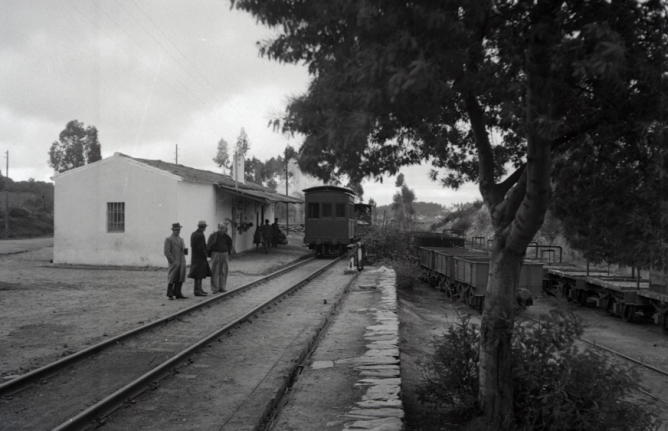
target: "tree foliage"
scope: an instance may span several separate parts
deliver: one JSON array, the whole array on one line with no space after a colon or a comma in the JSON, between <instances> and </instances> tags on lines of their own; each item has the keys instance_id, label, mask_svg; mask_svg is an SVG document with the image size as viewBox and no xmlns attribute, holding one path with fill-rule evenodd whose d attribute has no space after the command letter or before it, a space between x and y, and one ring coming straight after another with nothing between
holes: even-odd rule
<instances>
[{"instance_id":1,"label":"tree foliage","mask_svg":"<svg viewBox=\"0 0 668 431\"><path fill-rule=\"evenodd\" d=\"M245 160L245 179L270 188L276 190L280 182L285 181L286 160L280 154L277 156L269 159L263 162L255 157ZM293 173L288 171L288 181L293 177Z\"/></svg>"},{"instance_id":2,"label":"tree foliage","mask_svg":"<svg viewBox=\"0 0 668 431\"><path fill-rule=\"evenodd\" d=\"M281 130L306 136L298 157L301 169L327 182L344 175L356 182L367 176L394 175L404 166L430 160L433 166L432 178L454 188L467 181L477 182L495 231L481 333L480 400L491 427L512 420L513 389L510 377L511 333L514 317L514 286L528 245L541 226L550 201L552 158L582 145L614 146L619 137L633 130L665 125L668 87L664 69L668 36L664 6L660 0L539 0L525 3L512 0L379 1L350 1L232 0L233 5L253 13L257 19L275 30L275 37L260 43L261 54L277 61L307 64L313 78L306 93L292 99L284 116L273 122ZM506 164L516 169L502 181Z\"/></svg>"},{"instance_id":3,"label":"tree foliage","mask_svg":"<svg viewBox=\"0 0 668 431\"><path fill-rule=\"evenodd\" d=\"M231 164L229 150L229 145L225 139L221 138L219 142L218 142L216 155L213 159L214 163L220 168L229 169Z\"/></svg>"},{"instance_id":4,"label":"tree foliage","mask_svg":"<svg viewBox=\"0 0 668 431\"><path fill-rule=\"evenodd\" d=\"M399 187L399 191L396 192L393 197L393 203L391 204L391 208L394 212L394 217L402 231L410 231L412 228L412 224L415 214L414 204L416 197L414 191L408 187L404 180L403 174L400 174L395 185Z\"/></svg>"},{"instance_id":5,"label":"tree foliage","mask_svg":"<svg viewBox=\"0 0 668 431\"><path fill-rule=\"evenodd\" d=\"M49 158L48 163L56 172L61 173L71 169L101 160L101 145L98 138L98 132L95 126L89 126L85 128L83 123L76 120L72 120L67 124L65 129L59 134L59 140L53 143L49 151Z\"/></svg>"},{"instance_id":6,"label":"tree foliage","mask_svg":"<svg viewBox=\"0 0 668 431\"><path fill-rule=\"evenodd\" d=\"M618 137L614 145L605 145L595 142L573 148L557 160L555 167L556 192L552 204L555 214L562 222L564 236L571 247L581 252L588 260L596 263L605 262L644 268L661 267L668 257L665 240L668 236L668 226L666 222L665 207L668 202L668 190L660 172L668 172L668 164L655 131L650 130L649 133L627 135Z\"/></svg>"},{"instance_id":7,"label":"tree foliage","mask_svg":"<svg viewBox=\"0 0 668 431\"><path fill-rule=\"evenodd\" d=\"M246 133L244 128L242 126L240 133L238 137L235 145L235 149L238 155L245 157L249 150L251 145L248 137Z\"/></svg>"}]
</instances>

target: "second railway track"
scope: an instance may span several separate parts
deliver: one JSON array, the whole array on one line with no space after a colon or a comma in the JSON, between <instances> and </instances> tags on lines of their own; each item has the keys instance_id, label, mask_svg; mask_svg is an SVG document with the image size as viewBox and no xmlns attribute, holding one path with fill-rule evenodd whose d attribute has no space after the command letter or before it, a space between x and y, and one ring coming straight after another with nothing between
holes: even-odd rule
<instances>
[{"instance_id":1,"label":"second railway track","mask_svg":"<svg viewBox=\"0 0 668 431\"><path fill-rule=\"evenodd\" d=\"M1 386L0 419L6 429L84 429L96 418L102 417L171 372L198 350L228 331L316 277L336 262L311 260L291 267L289 271L280 271L229 293L227 298L216 297L169 317L117 337L102 345L94 346L61 364L44 367L19 380L6 383Z\"/></svg>"}]
</instances>

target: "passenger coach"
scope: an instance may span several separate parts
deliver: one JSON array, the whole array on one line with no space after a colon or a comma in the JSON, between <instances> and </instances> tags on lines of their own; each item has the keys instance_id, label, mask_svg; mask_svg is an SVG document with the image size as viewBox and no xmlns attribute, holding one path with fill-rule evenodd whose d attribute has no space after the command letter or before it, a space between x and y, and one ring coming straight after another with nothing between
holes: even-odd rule
<instances>
[{"instance_id":1,"label":"passenger coach","mask_svg":"<svg viewBox=\"0 0 668 431\"><path fill-rule=\"evenodd\" d=\"M343 187L326 185L303 189L306 208L305 229L304 243L318 255L331 254L342 254L346 253L348 245L354 243L358 236L355 208L355 199L356 195L353 190Z\"/></svg>"}]
</instances>

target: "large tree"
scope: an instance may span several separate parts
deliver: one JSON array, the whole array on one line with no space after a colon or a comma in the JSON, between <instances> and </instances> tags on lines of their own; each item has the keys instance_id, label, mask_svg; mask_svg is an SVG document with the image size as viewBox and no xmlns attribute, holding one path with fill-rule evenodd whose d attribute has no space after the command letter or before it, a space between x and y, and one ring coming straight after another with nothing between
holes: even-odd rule
<instances>
[{"instance_id":1,"label":"large tree","mask_svg":"<svg viewBox=\"0 0 668 431\"><path fill-rule=\"evenodd\" d=\"M232 0L232 4L255 15L259 21L275 29L278 36L261 44L261 53L269 58L289 63L306 62L313 77L307 93L292 100L284 117L275 125L306 136L298 158L301 169L328 181L346 174L353 180L395 172L402 166L430 160L435 168L433 176L447 186L456 187L467 181L477 182L495 231L481 332L480 404L492 428L512 422L511 335L514 319L515 287L526 248L542 224L550 199L552 156L590 143L593 135L601 145L613 145L618 126L646 128L665 120L666 79L662 67L666 60L665 12L660 0L537 0L533 1L499 0L390 1L314 0L299 3L291 0ZM502 179L509 164L515 170Z\"/></svg>"},{"instance_id":2,"label":"large tree","mask_svg":"<svg viewBox=\"0 0 668 431\"><path fill-rule=\"evenodd\" d=\"M230 169L230 164L229 145L225 139L221 138L219 142L218 141L216 156L212 159L218 167L223 169L223 174L225 169Z\"/></svg>"},{"instance_id":3,"label":"large tree","mask_svg":"<svg viewBox=\"0 0 668 431\"><path fill-rule=\"evenodd\" d=\"M98 138L98 132L95 126L89 126L85 128L83 123L76 120L72 120L67 124L65 129L59 134L59 140L53 143L49 151L49 158L48 163L53 169L59 173L97 161L101 159L101 145Z\"/></svg>"}]
</instances>

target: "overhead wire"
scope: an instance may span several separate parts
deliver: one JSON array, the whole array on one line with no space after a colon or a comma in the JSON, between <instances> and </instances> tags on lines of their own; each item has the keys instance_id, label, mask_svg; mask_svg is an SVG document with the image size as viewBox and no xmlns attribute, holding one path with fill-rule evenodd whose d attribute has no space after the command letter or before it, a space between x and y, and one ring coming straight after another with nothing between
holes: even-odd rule
<instances>
[{"instance_id":1,"label":"overhead wire","mask_svg":"<svg viewBox=\"0 0 668 431\"><path fill-rule=\"evenodd\" d=\"M130 55L140 63L146 65L147 65L144 61L140 59L131 52L124 47L110 35L86 15L78 8L69 1L71 0L63 0L70 6L74 9L83 17L102 32L106 36L113 42L123 50ZM198 109L198 106L188 98L184 96L181 92L157 74L156 75L160 81L161 81L196 109Z\"/></svg>"},{"instance_id":2,"label":"overhead wire","mask_svg":"<svg viewBox=\"0 0 668 431\"><path fill-rule=\"evenodd\" d=\"M135 6L146 18L158 31L179 53L193 69L197 71L202 78L217 92L222 96L225 97L220 91L188 58L179 48L162 30L150 17L134 0L130 0ZM122 5L121 5L126 12L130 13ZM165 47L161 43L160 45L167 51ZM142 27L150 34L143 26ZM157 40L154 36L154 40L158 41ZM120 4L119 0L116 1Z\"/></svg>"},{"instance_id":3,"label":"overhead wire","mask_svg":"<svg viewBox=\"0 0 668 431\"><path fill-rule=\"evenodd\" d=\"M105 14L111 22L112 22L132 40L145 54L158 64L161 63L150 53L131 35L117 22L94 0L91 0L92 3ZM168 74L173 78L189 92L196 99L200 99L198 95L194 94L190 88L186 85L181 82L181 80L172 73L165 69ZM202 101L203 104L207 105L207 102Z\"/></svg>"}]
</instances>

